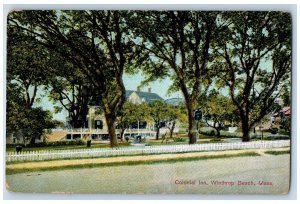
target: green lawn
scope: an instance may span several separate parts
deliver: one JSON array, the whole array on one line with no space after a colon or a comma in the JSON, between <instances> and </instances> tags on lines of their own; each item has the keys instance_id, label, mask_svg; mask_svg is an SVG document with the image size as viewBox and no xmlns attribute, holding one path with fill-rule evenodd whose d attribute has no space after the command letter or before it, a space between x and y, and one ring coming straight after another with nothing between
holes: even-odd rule
<instances>
[{"instance_id":1,"label":"green lawn","mask_svg":"<svg viewBox=\"0 0 300 204\"><path fill-rule=\"evenodd\" d=\"M168 138L168 141L164 140L163 143L161 138L158 140L150 139L152 140L148 139L146 141L142 141L142 143L150 146L155 145L173 145L188 144L189 138L188 140L187 134L180 134L180 136L174 135L174 139ZM34 147L24 147L22 151L32 151L51 150L61 150L80 149L84 149L88 147L85 145L58 145L60 146L56 146ZM211 143L217 143L222 142L222 139L225 139L229 137L223 136L219 138L218 138L214 136L208 136L201 134L200 134L197 142L198 144ZM92 142L92 146L89 148L111 148L107 140L107 143L100 143ZM129 142L125 141L121 142L119 142L118 146L121 147L131 146ZM15 151L15 147L7 147L5 152L11 152ZM260 138L253 138L252 141L256 141L261 139ZM232 138L236 138L238 137L234 137Z\"/></svg>"},{"instance_id":2,"label":"green lawn","mask_svg":"<svg viewBox=\"0 0 300 204\"><path fill-rule=\"evenodd\" d=\"M85 145L66 145L64 146L56 146L36 147L25 147L21 150L24 151L32 151L51 150L61 150L80 149L84 149L88 147ZM150 146L157 145L173 145L188 144L188 137L184 138L180 141L175 141L172 139L168 139L168 142L164 141L163 143L161 139L157 140L146 140L148 141L142 143L146 144L145 143ZM99 143L94 143L94 145L92 141L92 146L89 148L108 148L110 147L109 144ZM200 144L206 143L210 143L219 142L219 141L212 140L213 141L207 140L199 139L197 143ZM131 146L129 142L124 141L124 142L118 144L119 147L122 147ZM6 152L11 152L15 151L15 148L13 147L7 147L6 150ZM211 140L213 137L210 137Z\"/></svg>"},{"instance_id":3,"label":"green lawn","mask_svg":"<svg viewBox=\"0 0 300 204\"><path fill-rule=\"evenodd\" d=\"M265 151L266 154L276 155L289 154L290 154L290 150L280 151L275 151L269 150L271 151Z\"/></svg>"},{"instance_id":4,"label":"green lawn","mask_svg":"<svg viewBox=\"0 0 300 204\"><path fill-rule=\"evenodd\" d=\"M85 145L66 145L64 146L55 146L37 147L25 147L21 150L24 151L33 151L50 150L61 150L78 149L84 149L88 147ZM109 144L97 143L92 144L90 148L108 148L110 147ZM122 142L124 143L119 143L119 147L130 146L130 144L126 142ZM15 148L13 147L8 147L7 149L6 147L6 152L10 152L15 151Z\"/></svg>"}]
</instances>

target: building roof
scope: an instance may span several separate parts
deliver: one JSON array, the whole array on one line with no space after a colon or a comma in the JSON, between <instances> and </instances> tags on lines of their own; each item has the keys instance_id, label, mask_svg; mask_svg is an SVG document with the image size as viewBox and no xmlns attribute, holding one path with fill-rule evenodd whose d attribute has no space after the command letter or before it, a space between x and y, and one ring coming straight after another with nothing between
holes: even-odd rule
<instances>
[{"instance_id":1,"label":"building roof","mask_svg":"<svg viewBox=\"0 0 300 204\"><path fill-rule=\"evenodd\" d=\"M288 105L287 107L283 107L281 111L282 112L286 115L290 115L291 114L290 109L290 108Z\"/></svg>"},{"instance_id":2,"label":"building roof","mask_svg":"<svg viewBox=\"0 0 300 204\"><path fill-rule=\"evenodd\" d=\"M163 101L163 97L162 99L158 94L150 92L136 91L130 90L126 90L126 99L134 92L139 96L142 101L143 99L147 102L149 103L150 102L158 100Z\"/></svg>"},{"instance_id":3,"label":"building roof","mask_svg":"<svg viewBox=\"0 0 300 204\"><path fill-rule=\"evenodd\" d=\"M276 117L280 115L280 114L284 114L284 116L292 115L291 114L290 108L291 107L287 106L285 107L284 107L278 112L273 115Z\"/></svg>"},{"instance_id":4,"label":"building roof","mask_svg":"<svg viewBox=\"0 0 300 204\"><path fill-rule=\"evenodd\" d=\"M184 100L181 98L169 98L171 99L166 99L164 102L170 105L174 106L178 106L180 104L184 104Z\"/></svg>"},{"instance_id":5,"label":"building roof","mask_svg":"<svg viewBox=\"0 0 300 204\"><path fill-rule=\"evenodd\" d=\"M141 100L145 100L145 102L146 102L150 103L149 102L158 100L162 101L165 100L158 95L158 94L150 92L136 91L130 90L126 90L125 94L126 98L126 101L130 95L134 92L139 96ZM97 100L93 98L89 101L89 105L100 106L100 104L99 100Z\"/></svg>"}]
</instances>

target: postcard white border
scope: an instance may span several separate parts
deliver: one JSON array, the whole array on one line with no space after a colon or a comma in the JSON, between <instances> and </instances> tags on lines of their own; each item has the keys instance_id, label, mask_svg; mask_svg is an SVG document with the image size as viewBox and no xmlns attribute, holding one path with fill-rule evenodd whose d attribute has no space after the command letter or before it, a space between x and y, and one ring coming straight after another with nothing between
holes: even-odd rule
<instances>
[{"instance_id":1,"label":"postcard white border","mask_svg":"<svg viewBox=\"0 0 300 204\"><path fill-rule=\"evenodd\" d=\"M179 1L165 1L164 4L157 4L163 2L158 0L146 1L146 4L139 4L139 1L126 1L126 5L123 1L111 0L102 5L96 4L99 1L80 1L81 4L75 4L71 1L65 1L62 3L72 3L74 4L52 4L55 3L61 3L61 1L43 1L43 5L38 1L26 1L27 4L13 4L16 3L24 3L24 1L17 1L13 0L9 1L5 0L3 6L1 11L3 18L1 42L3 52L5 49L6 36L5 32L6 28L6 16L9 11L13 9L101 9L105 10L110 9L131 9L142 10L147 9L154 10L169 9L188 10L192 9L205 10L281 10L291 12L293 21L293 63L292 86L292 129L293 135L291 148L292 166L292 172L291 189L289 195L201 195L120 195L86 194L74 194L70 195L50 194L35 194L13 193L7 192L5 188L5 172L3 164L5 160L3 148L1 152L3 161L2 164L1 173L3 184L1 191L5 200L34 200L38 199L47 200L96 200L100 199L105 200L166 200L216 200L293 200L297 198L297 147L299 144L299 140L297 140L297 133L299 133L299 126L297 126L297 116L299 112L297 109L297 91L299 87L297 68L297 57L299 57L297 50L298 45L297 38L298 29L297 24L299 16L297 14L297 1L284 1L284 3L291 2L295 4L280 4L283 1L272 1L273 4L260 4L267 1L243 1L243 3L247 2L248 4L235 4L239 1L226 1L227 4L221 4L225 1L204 1L211 4L197 4L197 2L188 0L180 3ZM0 60L4 63L0 75L2 77L2 87L0 90L1 98L5 99L5 77L6 57L4 51ZM3 124L1 145L4 147L5 127L5 100L2 100L0 111L3 117L0 117L0 124ZM255 4L249 4L250 3L257 3Z\"/></svg>"}]
</instances>

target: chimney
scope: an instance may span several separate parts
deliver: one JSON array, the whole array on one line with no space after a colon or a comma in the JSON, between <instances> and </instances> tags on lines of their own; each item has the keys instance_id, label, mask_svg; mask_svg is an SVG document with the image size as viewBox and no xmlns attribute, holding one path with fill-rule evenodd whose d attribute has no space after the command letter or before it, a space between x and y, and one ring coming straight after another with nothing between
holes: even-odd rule
<instances>
[{"instance_id":1,"label":"chimney","mask_svg":"<svg viewBox=\"0 0 300 204\"><path fill-rule=\"evenodd\" d=\"M140 87L138 85L137 90L137 92L140 92Z\"/></svg>"},{"instance_id":2,"label":"chimney","mask_svg":"<svg viewBox=\"0 0 300 204\"><path fill-rule=\"evenodd\" d=\"M148 91L150 94L151 92L151 88L149 86Z\"/></svg>"}]
</instances>

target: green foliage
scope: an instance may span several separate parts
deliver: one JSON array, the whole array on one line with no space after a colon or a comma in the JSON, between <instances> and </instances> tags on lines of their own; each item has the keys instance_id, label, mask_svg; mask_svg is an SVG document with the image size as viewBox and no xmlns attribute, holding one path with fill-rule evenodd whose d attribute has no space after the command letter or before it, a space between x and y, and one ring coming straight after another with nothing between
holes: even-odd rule
<instances>
[{"instance_id":1,"label":"green foliage","mask_svg":"<svg viewBox=\"0 0 300 204\"><path fill-rule=\"evenodd\" d=\"M283 116L282 118L281 116L279 123L279 127L289 133L291 133L291 117L289 116Z\"/></svg>"},{"instance_id":2,"label":"green foliage","mask_svg":"<svg viewBox=\"0 0 300 204\"><path fill-rule=\"evenodd\" d=\"M138 121L145 121L149 120L149 107L145 104L144 103L140 104L134 104L129 102L125 102L121 109L118 113L118 116L117 121L119 126L123 129L129 128L130 124L131 124Z\"/></svg>"},{"instance_id":3,"label":"green foliage","mask_svg":"<svg viewBox=\"0 0 300 204\"><path fill-rule=\"evenodd\" d=\"M209 142L216 143L223 141L219 138L214 138L209 140L211 141Z\"/></svg>"},{"instance_id":4,"label":"green foliage","mask_svg":"<svg viewBox=\"0 0 300 204\"><path fill-rule=\"evenodd\" d=\"M216 132L214 128L210 127L202 127L198 129L198 133L206 136L214 136Z\"/></svg>"},{"instance_id":5,"label":"green foliage","mask_svg":"<svg viewBox=\"0 0 300 204\"><path fill-rule=\"evenodd\" d=\"M190 143L196 143L195 125L195 121L192 115L197 103L197 99L201 92L205 91L212 83L213 76L209 69L208 64L211 58L210 53L210 45L215 36L218 32L216 27L216 23L218 12L192 11L150 11L146 12L136 12L136 15L139 20L138 24L134 27L134 31L141 40L136 42L137 45L143 48L144 55L149 57L140 66L147 77L145 81L148 83L153 80L169 77L174 82L168 91L169 93L180 90L183 94L188 115L188 123Z\"/></svg>"},{"instance_id":6,"label":"green foliage","mask_svg":"<svg viewBox=\"0 0 300 204\"><path fill-rule=\"evenodd\" d=\"M134 37L129 27L129 17L134 14L127 11L98 11L94 10L86 11L73 10L65 11L50 10L38 11L33 11L25 10L12 12L8 15L8 24L11 29L25 33L33 38L36 42L50 49L57 58L63 61L57 60L63 68L61 69L62 80L59 78L54 80L54 82L66 82L67 84L59 84L53 91L52 97L57 100L63 105L65 101L69 102L64 107L71 113L75 113L72 117L72 121L78 121L79 115L82 119L86 114L86 105L87 99L82 97L83 92L81 88L85 85L85 78L99 94L95 96L95 101L99 102L104 110L107 123L109 127L109 131L112 146L116 146L117 142L113 124L114 124L117 113L122 106L125 100L125 88L122 79L123 73L126 67L133 67L138 66L143 58L138 57L140 53L139 48L133 43ZM64 67L67 71L74 75L64 72ZM58 83L52 83L53 86ZM76 112L82 112L78 115ZM78 106L78 110L74 108Z\"/></svg>"},{"instance_id":7,"label":"green foliage","mask_svg":"<svg viewBox=\"0 0 300 204\"><path fill-rule=\"evenodd\" d=\"M269 135L262 137L266 140L289 140L290 138L290 136L286 135Z\"/></svg>"},{"instance_id":8,"label":"green foliage","mask_svg":"<svg viewBox=\"0 0 300 204\"><path fill-rule=\"evenodd\" d=\"M63 121L57 120L52 120L53 128L64 128L65 125Z\"/></svg>"},{"instance_id":9,"label":"green foliage","mask_svg":"<svg viewBox=\"0 0 300 204\"><path fill-rule=\"evenodd\" d=\"M116 145L114 123L116 119L124 126L148 111L150 117L144 116L155 123L158 129L162 123L178 120L188 121L190 143L195 143L195 121L192 114L197 105L205 104L205 119L214 121L220 128L228 120L241 120L244 139L248 141L251 128L261 122L266 115L274 110L274 99L282 96L285 104L290 105L291 41L291 15L284 12L252 12L170 11L103 11L89 10L85 11L73 10L66 11L48 10L39 11L31 10L11 12L8 16L7 74L9 86L16 90L16 94L10 92L8 98L8 131L19 130L32 124L24 118L34 119L48 116L33 106L38 88L44 85L54 103L59 102L69 113L74 127L80 127L85 120L88 104L92 102L101 106L108 123L112 147ZM126 107L121 110L125 100L125 88L122 79L125 70L129 73L143 72L145 79L141 86L158 79L170 78L173 83L168 92L181 90L185 101L186 113L162 104L151 105L143 108L137 107L134 114L128 114L131 107ZM227 88L232 103L220 95L206 94L213 88ZM287 130L290 126L289 120L280 125ZM61 111L63 107L56 107L55 112Z\"/></svg>"},{"instance_id":10,"label":"green foliage","mask_svg":"<svg viewBox=\"0 0 300 204\"><path fill-rule=\"evenodd\" d=\"M51 142L43 142L37 143L32 147L51 147L68 146L76 146L85 145L85 142L81 139L77 139L73 140L66 140Z\"/></svg>"},{"instance_id":11,"label":"green foliage","mask_svg":"<svg viewBox=\"0 0 300 204\"><path fill-rule=\"evenodd\" d=\"M286 150L282 151L267 151L263 152L266 154L277 155L287 154L290 154L290 150Z\"/></svg>"},{"instance_id":12,"label":"green foliage","mask_svg":"<svg viewBox=\"0 0 300 204\"><path fill-rule=\"evenodd\" d=\"M175 137L173 138L174 142L185 142L186 140L186 138L179 137Z\"/></svg>"},{"instance_id":13,"label":"green foliage","mask_svg":"<svg viewBox=\"0 0 300 204\"><path fill-rule=\"evenodd\" d=\"M38 91L43 87L47 86L52 75L56 67L52 61L52 55L47 48L40 44L36 42L32 35L28 35L28 32L23 31L15 27L8 26L7 29L7 81L14 84L20 88L20 92L18 92L23 99L23 105L28 109L34 107L35 102L41 102L41 98L37 97ZM32 28L28 28L29 30Z\"/></svg>"},{"instance_id":14,"label":"green foliage","mask_svg":"<svg viewBox=\"0 0 300 204\"><path fill-rule=\"evenodd\" d=\"M221 130L224 126L226 122L229 123L237 122L238 120L238 113L235 107L229 98L222 95L215 91L211 91L208 96L207 96L203 99L199 103L203 112L204 116L203 118L207 125L215 129L217 132Z\"/></svg>"},{"instance_id":15,"label":"green foliage","mask_svg":"<svg viewBox=\"0 0 300 204\"><path fill-rule=\"evenodd\" d=\"M207 136L211 137L216 136L216 130L215 130L211 128L201 128L199 131L200 134ZM224 138L228 138L241 137L241 133L237 132L233 133L221 130L220 133L220 137ZM203 137L200 135L199 138Z\"/></svg>"},{"instance_id":16,"label":"green foliage","mask_svg":"<svg viewBox=\"0 0 300 204\"><path fill-rule=\"evenodd\" d=\"M220 33L213 45L216 59L213 63L217 71L220 86L227 86L233 103L239 111L244 137L244 141L249 141L249 132L252 127L263 119L273 109L274 101L276 98L282 95L281 90L290 83L291 59L291 17L289 13L281 12L252 12L223 12L219 17L219 23L222 28Z\"/></svg>"},{"instance_id":17,"label":"green foliage","mask_svg":"<svg viewBox=\"0 0 300 204\"><path fill-rule=\"evenodd\" d=\"M30 108L26 108L25 104L26 102L22 96L22 92L18 86L14 84L8 83L7 86L7 134L13 134L16 136L21 134L22 138L18 138L23 140L24 142L29 141L33 138L37 138L41 136L45 133L45 129L54 128L57 123L52 120L52 115L50 111L46 111L39 107Z\"/></svg>"},{"instance_id":18,"label":"green foliage","mask_svg":"<svg viewBox=\"0 0 300 204\"><path fill-rule=\"evenodd\" d=\"M215 136L216 134L215 130L209 129L208 130L204 130L200 129L199 132L201 134L209 136Z\"/></svg>"}]
</instances>

